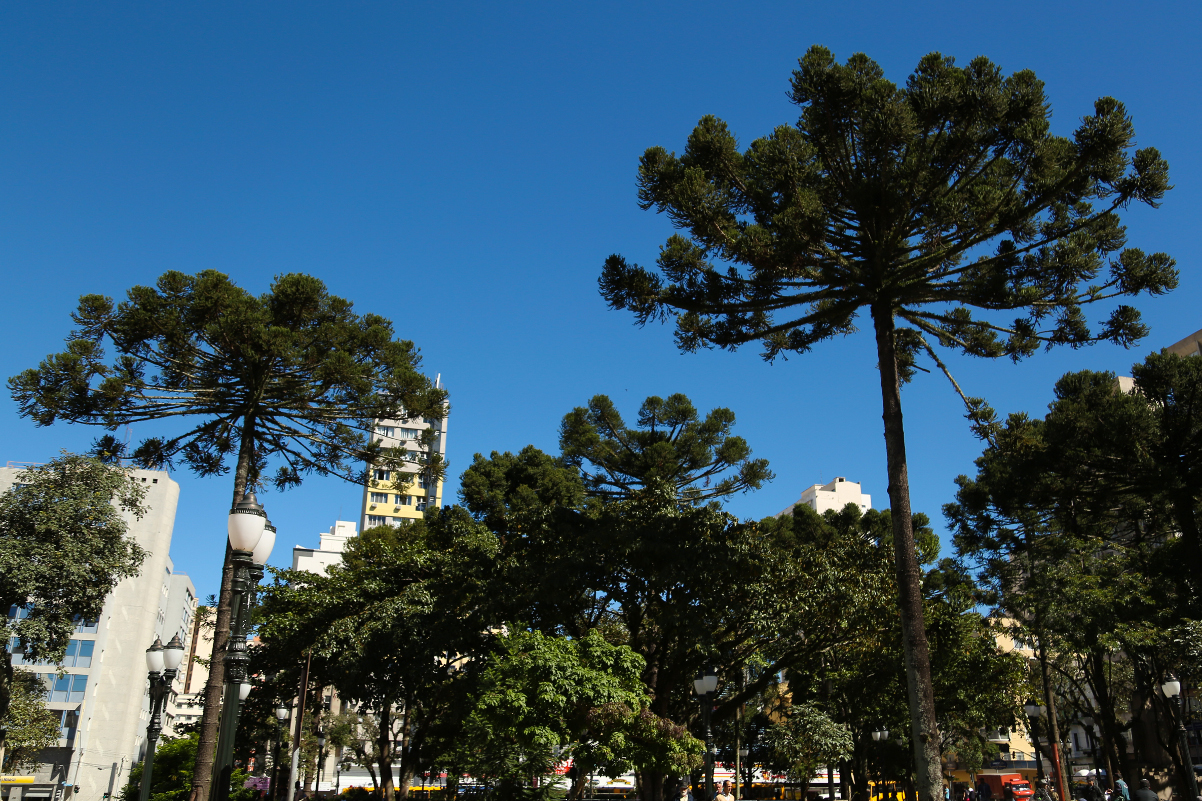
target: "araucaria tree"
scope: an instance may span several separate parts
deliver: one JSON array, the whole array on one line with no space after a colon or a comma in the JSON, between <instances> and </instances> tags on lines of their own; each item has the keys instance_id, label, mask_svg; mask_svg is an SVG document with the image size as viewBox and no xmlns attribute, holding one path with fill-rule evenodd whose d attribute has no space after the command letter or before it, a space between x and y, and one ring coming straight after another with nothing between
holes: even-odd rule
<instances>
[{"instance_id":1,"label":"araucaria tree","mask_svg":"<svg viewBox=\"0 0 1202 801\"><path fill-rule=\"evenodd\" d=\"M321 280L301 274L280 275L264 295L254 296L214 270L192 276L173 271L161 276L154 287L135 286L121 304L101 295L84 295L73 317L76 328L67 338L67 349L8 381L22 414L45 426L60 420L95 425L111 431L131 423L172 420L178 427L172 436L145 438L129 456L146 467L166 467L179 460L201 476L226 474L234 461L233 504L237 504L273 461L278 468L272 482L280 488L298 485L306 474L333 475L360 482L364 460L403 475L419 469L440 474L438 459L383 446L373 438L374 420L441 414L446 396L418 371L419 354L412 342L395 339L391 322L379 316L354 314L351 302L329 294ZM192 801L207 797L214 757L224 674L222 658L229 634L232 566L227 550L214 632L214 658L206 687ZM117 449L108 435L97 446L111 456ZM106 341L114 353L106 358Z\"/></svg>"},{"instance_id":2,"label":"araucaria tree","mask_svg":"<svg viewBox=\"0 0 1202 801\"><path fill-rule=\"evenodd\" d=\"M880 378L898 587L918 789L923 801L935 799L941 782L939 745L911 517L900 388L924 353L946 374L937 346L980 357L1020 359L1047 345L1080 346L1100 339L1128 345L1146 333L1136 310L1113 299L1171 290L1178 280L1172 258L1128 248L1118 213L1134 201L1156 206L1168 188L1168 166L1154 148L1134 150L1135 130L1121 102L1100 98L1071 137L1053 135L1042 83L1028 70L1006 76L983 56L961 68L942 54L928 54L901 88L886 80L879 65L860 53L841 66L826 48L812 47L793 74L791 100L802 109L797 124L780 126L742 152L723 121L705 116L694 130L681 157L653 147L640 159L639 194L641 207L666 213L679 230L661 250L656 272L611 255L600 278L600 290L612 308L632 310L639 323L673 318L682 350L761 342L765 358L806 351L822 340L854 331L857 313L866 309L873 325ZM1081 307L1109 301L1110 314L1091 331ZM989 422L992 415L982 400L962 396L976 425Z\"/></svg>"}]
</instances>

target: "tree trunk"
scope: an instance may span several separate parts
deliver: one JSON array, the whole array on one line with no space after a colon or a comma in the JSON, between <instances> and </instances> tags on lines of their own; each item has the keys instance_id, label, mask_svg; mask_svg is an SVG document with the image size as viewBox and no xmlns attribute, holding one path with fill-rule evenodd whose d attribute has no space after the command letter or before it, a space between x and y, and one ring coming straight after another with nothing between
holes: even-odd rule
<instances>
[{"instance_id":1,"label":"tree trunk","mask_svg":"<svg viewBox=\"0 0 1202 801\"><path fill-rule=\"evenodd\" d=\"M233 566L231 559L232 552L226 537L226 542L224 563L215 620L213 647L208 678L204 690L204 700L190 801L208 801L221 717L222 696L224 683L224 656L230 633ZM248 483L254 448L254 420L248 417L244 420L231 507L236 506L242 499Z\"/></svg>"},{"instance_id":2,"label":"tree trunk","mask_svg":"<svg viewBox=\"0 0 1202 801\"><path fill-rule=\"evenodd\" d=\"M11 701L11 687L14 674L11 659L11 654L7 648L0 648L0 721L6 718Z\"/></svg>"},{"instance_id":3,"label":"tree trunk","mask_svg":"<svg viewBox=\"0 0 1202 801\"><path fill-rule=\"evenodd\" d=\"M413 739L410 733L411 727L411 712L413 708L412 699L408 698L405 703L405 707L402 718L401 743L397 795L401 801L407 801L414 776L416 772L416 760L413 753Z\"/></svg>"},{"instance_id":4,"label":"tree trunk","mask_svg":"<svg viewBox=\"0 0 1202 801\"><path fill-rule=\"evenodd\" d=\"M1036 643L1044 693L1044 699L1048 722L1048 738L1053 756L1053 769L1056 774L1056 787L1062 801L1070 801L1072 797L1069 792L1068 778L1064 763L1064 757L1060 750L1061 735L1059 725L1055 697L1050 684L1048 662L1042 636L1038 634ZM1039 631L1039 620L1037 616L1036 626Z\"/></svg>"},{"instance_id":5,"label":"tree trunk","mask_svg":"<svg viewBox=\"0 0 1202 801\"><path fill-rule=\"evenodd\" d=\"M377 763L379 768L381 782L378 786L384 801L394 801L395 789L393 777L391 756L392 752L391 711L392 701L389 697L382 700L378 715Z\"/></svg>"},{"instance_id":6,"label":"tree trunk","mask_svg":"<svg viewBox=\"0 0 1202 801\"><path fill-rule=\"evenodd\" d=\"M872 305L882 393L884 430L887 458L891 515L910 716L916 784L920 801L941 801L942 778L940 744L931 678L928 640L926 636L921 591L921 576L914 542L903 421L892 309L882 301Z\"/></svg>"}]
</instances>

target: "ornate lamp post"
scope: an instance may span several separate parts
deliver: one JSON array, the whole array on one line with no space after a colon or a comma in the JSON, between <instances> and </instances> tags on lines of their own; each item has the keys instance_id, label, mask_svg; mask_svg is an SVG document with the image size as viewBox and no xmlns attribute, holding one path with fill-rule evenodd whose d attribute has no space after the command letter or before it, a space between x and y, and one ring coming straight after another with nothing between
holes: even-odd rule
<instances>
[{"instance_id":1,"label":"ornate lamp post","mask_svg":"<svg viewBox=\"0 0 1202 801\"><path fill-rule=\"evenodd\" d=\"M268 521L264 510L253 493L248 492L230 512L227 526L233 566L230 633L225 656L225 684L214 776L210 797L211 801L228 801L233 767L233 751L241 704L251 686L246 682L247 674L246 637L255 600L254 590L263 574L263 566L274 545L276 529Z\"/></svg>"},{"instance_id":2,"label":"ornate lamp post","mask_svg":"<svg viewBox=\"0 0 1202 801\"><path fill-rule=\"evenodd\" d=\"M275 739L273 763L273 771L270 795L274 799L280 799L279 787L280 775L280 752L282 744L282 738L283 728L289 716L289 709L281 702L274 711L277 722L277 735Z\"/></svg>"},{"instance_id":3,"label":"ornate lamp post","mask_svg":"<svg viewBox=\"0 0 1202 801\"><path fill-rule=\"evenodd\" d=\"M326 735L323 730L318 729L317 733L317 738L319 749L316 768L316 778L314 788L315 797L320 793L320 784L322 771L324 764L325 755Z\"/></svg>"},{"instance_id":4,"label":"ornate lamp post","mask_svg":"<svg viewBox=\"0 0 1202 801\"><path fill-rule=\"evenodd\" d=\"M176 634L165 648L158 637L146 653L146 662L148 673L150 704L150 719L147 727L146 746L146 753L140 787L140 801L148 801L151 787L154 756L158 738L161 731L161 713L166 699L170 693L173 680L182 661L184 648Z\"/></svg>"},{"instance_id":5,"label":"ornate lamp post","mask_svg":"<svg viewBox=\"0 0 1202 801\"><path fill-rule=\"evenodd\" d=\"M712 695L717 689L718 677L712 667L708 667L697 675L694 681L694 689L700 700L704 728L706 757L705 762L705 801L713 799L713 776L714 766L712 733L711 729Z\"/></svg>"},{"instance_id":6,"label":"ornate lamp post","mask_svg":"<svg viewBox=\"0 0 1202 801\"><path fill-rule=\"evenodd\" d=\"M1161 687L1162 691L1166 697L1172 700L1178 722L1179 741L1187 782L1184 788L1187 797L1193 799L1198 798L1198 786L1188 745L1181 699L1181 684L1174 674L1167 673Z\"/></svg>"},{"instance_id":7,"label":"ornate lamp post","mask_svg":"<svg viewBox=\"0 0 1202 801\"><path fill-rule=\"evenodd\" d=\"M1038 732L1039 720L1045 713L1045 708L1034 700L1029 700L1024 706L1024 710L1031 723L1031 737L1037 769L1037 778L1043 780L1045 776L1042 759L1039 748Z\"/></svg>"}]
</instances>

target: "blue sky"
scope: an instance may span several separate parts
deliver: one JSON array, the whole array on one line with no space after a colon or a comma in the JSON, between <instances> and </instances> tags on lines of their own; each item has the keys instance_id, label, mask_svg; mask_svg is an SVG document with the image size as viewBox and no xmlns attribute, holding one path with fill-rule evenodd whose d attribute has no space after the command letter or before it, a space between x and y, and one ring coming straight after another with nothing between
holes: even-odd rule
<instances>
[{"instance_id":1,"label":"blue sky","mask_svg":"<svg viewBox=\"0 0 1202 801\"><path fill-rule=\"evenodd\" d=\"M1202 170L1196 148L1202 75L1195 45L1202 14L1195 3L893 3L262 3L251 4L11 3L0 6L0 306L3 323L0 375L11 376L59 348L80 293L118 295L169 270L219 269L252 291L264 291L274 275L297 270L318 276L359 309L389 316L451 390L449 457L455 478L477 452L518 449L529 443L554 451L561 415L600 392L632 415L646 395L684 392L702 409L728 405L757 455L768 458L778 478L764 490L732 500L730 509L745 518L775 513L795 500L804 486L839 475L862 482L878 507L886 504L885 461L874 350L866 332L821 345L811 354L765 365L756 350L680 355L666 327L635 328L627 314L608 311L595 290L601 263L612 252L647 265L671 231L668 220L635 205L637 157L650 145L678 150L702 114L720 115L744 144L797 117L785 94L797 58L813 43L825 44L841 59L863 50L901 83L922 55L935 49L962 61L985 54L1008 72L1029 67L1046 82L1057 131L1068 134L1099 95L1119 97L1133 115L1140 142L1165 153L1175 187L1160 210L1134 209L1127 215L1132 245L1175 256L1183 277L1175 294L1139 302L1153 334L1130 352L1108 346L1039 355L1019 365L950 360L966 392L987 397L1002 412L1043 413L1056 377L1075 368L1126 370L1135 359L1202 328L1196 225ZM904 392L913 507L936 518L979 449L945 380L923 375ZM231 481L176 474L182 490L171 556L205 594L216 590ZM361 492L334 479L313 479L299 489L262 498L281 532L273 564L288 565L293 544L309 545L338 518L356 519ZM99 431L63 425L36 430L0 395L0 461L41 461L63 449L84 450Z\"/></svg>"}]
</instances>

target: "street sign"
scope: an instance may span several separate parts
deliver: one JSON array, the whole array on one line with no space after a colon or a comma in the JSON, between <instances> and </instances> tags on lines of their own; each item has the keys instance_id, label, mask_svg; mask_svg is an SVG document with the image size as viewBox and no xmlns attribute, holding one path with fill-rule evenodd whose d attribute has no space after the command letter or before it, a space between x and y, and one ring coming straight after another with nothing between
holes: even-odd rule
<instances>
[{"instance_id":1,"label":"street sign","mask_svg":"<svg viewBox=\"0 0 1202 801\"><path fill-rule=\"evenodd\" d=\"M11 776L0 776L0 785L34 784L35 776L19 776L13 775Z\"/></svg>"}]
</instances>

